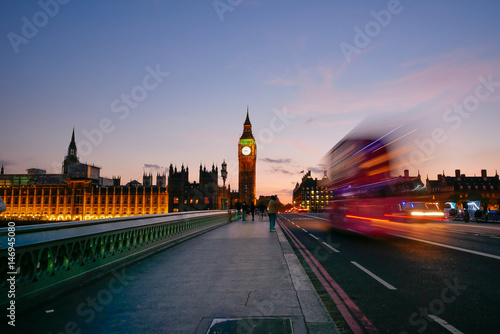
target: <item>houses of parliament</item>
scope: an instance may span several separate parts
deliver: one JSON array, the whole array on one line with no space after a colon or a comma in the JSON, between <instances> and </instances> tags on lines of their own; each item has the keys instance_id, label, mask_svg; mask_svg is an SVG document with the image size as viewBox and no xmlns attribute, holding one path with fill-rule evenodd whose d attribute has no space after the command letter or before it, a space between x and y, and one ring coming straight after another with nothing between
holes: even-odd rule
<instances>
[{"instance_id":1,"label":"houses of parliament","mask_svg":"<svg viewBox=\"0 0 500 334\"><path fill-rule=\"evenodd\" d=\"M189 168L182 165L179 169L171 164L167 172L156 172L156 181L154 185L152 172L143 174L142 184L137 181L132 181L125 185L121 185L120 177L107 178L101 177L99 167L79 162L74 130L59 174L48 174L45 170L34 168L28 169L26 174L6 174L3 165L0 172L0 194L8 209L0 215L1 220L34 221L66 221L100 219L196 210L216 210L226 205L222 202L226 199L228 207L234 207L236 202L255 200L255 167L256 147L251 132L251 126L248 114L244 126L244 134L238 143L240 166L240 192L231 191L230 187L224 189L218 185L219 169L214 165L210 168L199 166L199 182L189 182Z\"/></svg>"}]
</instances>

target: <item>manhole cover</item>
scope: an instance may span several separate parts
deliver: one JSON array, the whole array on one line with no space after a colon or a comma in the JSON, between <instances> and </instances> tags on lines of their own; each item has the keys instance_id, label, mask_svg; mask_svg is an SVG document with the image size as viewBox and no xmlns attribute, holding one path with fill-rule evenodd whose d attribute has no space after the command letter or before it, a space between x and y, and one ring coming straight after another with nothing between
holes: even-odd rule
<instances>
[{"instance_id":1,"label":"manhole cover","mask_svg":"<svg viewBox=\"0 0 500 334\"><path fill-rule=\"evenodd\" d=\"M270 319L262 318L247 318L243 319L214 319L207 334L293 334L293 331L291 319L281 318L274 318Z\"/></svg>"}]
</instances>

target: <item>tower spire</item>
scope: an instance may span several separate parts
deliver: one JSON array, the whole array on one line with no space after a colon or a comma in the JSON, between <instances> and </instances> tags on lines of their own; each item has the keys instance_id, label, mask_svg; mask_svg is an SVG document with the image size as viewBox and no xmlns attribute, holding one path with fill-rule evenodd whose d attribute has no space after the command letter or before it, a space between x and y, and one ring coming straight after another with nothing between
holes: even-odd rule
<instances>
[{"instance_id":1,"label":"tower spire","mask_svg":"<svg viewBox=\"0 0 500 334\"><path fill-rule=\"evenodd\" d=\"M77 154L77 147L75 139L75 130L73 126L72 136L68 149L67 154L63 162L63 166L62 170L63 174L67 174L69 165L75 163L79 163L79 160Z\"/></svg>"},{"instance_id":2,"label":"tower spire","mask_svg":"<svg viewBox=\"0 0 500 334\"><path fill-rule=\"evenodd\" d=\"M247 104L247 112L246 119L244 125L250 125L251 127L251 123L249 117L249 107Z\"/></svg>"}]
</instances>

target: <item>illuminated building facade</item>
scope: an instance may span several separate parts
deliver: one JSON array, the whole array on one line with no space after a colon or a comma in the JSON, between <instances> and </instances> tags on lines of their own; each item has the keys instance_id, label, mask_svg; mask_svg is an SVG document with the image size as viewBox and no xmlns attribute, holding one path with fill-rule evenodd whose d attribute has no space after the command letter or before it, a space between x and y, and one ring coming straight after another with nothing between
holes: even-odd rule
<instances>
[{"instance_id":1,"label":"illuminated building facade","mask_svg":"<svg viewBox=\"0 0 500 334\"><path fill-rule=\"evenodd\" d=\"M92 181L88 180L70 179L66 183L57 185L20 185L5 187L0 186L0 194L6 203L7 211L3 212L0 216L7 220L83 220L109 218L162 213L167 213L168 197L166 188L156 187L113 186L109 187L103 187L92 185Z\"/></svg>"},{"instance_id":2,"label":"illuminated building facade","mask_svg":"<svg viewBox=\"0 0 500 334\"><path fill-rule=\"evenodd\" d=\"M248 107L247 110L247 114L243 132L238 143L239 179L239 198L240 202L249 204L253 202L255 205L256 183L256 161L257 157L256 150L256 143L252 133L252 126L249 117Z\"/></svg>"},{"instance_id":3,"label":"illuminated building facade","mask_svg":"<svg viewBox=\"0 0 500 334\"><path fill-rule=\"evenodd\" d=\"M293 201L294 207L298 209L301 208L311 212L324 212L329 205L329 201L331 200L331 191L326 188L323 184L327 185L326 179L327 181L326 173L320 182L317 178L313 179L311 175L311 171L309 171L303 175L301 184L297 183L293 191Z\"/></svg>"},{"instance_id":4,"label":"illuminated building facade","mask_svg":"<svg viewBox=\"0 0 500 334\"><path fill-rule=\"evenodd\" d=\"M168 213L168 194L165 185L165 175L157 176L157 185L143 186L136 181L120 187L120 178L111 179L100 177L100 168L92 165L79 163L73 129L71 141L65 158L62 165L62 174L47 174L45 170L37 169L28 169L27 174L6 174L2 172L0 176L0 195L6 203L7 210L0 214L0 218L7 220L28 220L32 221L49 220L84 220L164 213Z\"/></svg>"}]
</instances>

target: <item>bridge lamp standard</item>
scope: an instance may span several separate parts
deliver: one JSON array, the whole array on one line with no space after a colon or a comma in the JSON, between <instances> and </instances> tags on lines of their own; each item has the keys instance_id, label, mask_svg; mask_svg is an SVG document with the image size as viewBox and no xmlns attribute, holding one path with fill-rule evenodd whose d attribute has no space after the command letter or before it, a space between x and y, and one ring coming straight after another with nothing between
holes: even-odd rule
<instances>
[{"instance_id":1,"label":"bridge lamp standard","mask_svg":"<svg viewBox=\"0 0 500 334\"><path fill-rule=\"evenodd\" d=\"M227 177L227 165L224 160L222 164L221 174L223 181L223 192L222 205L221 209L227 209L226 189L225 184Z\"/></svg>"}]
</instances>

